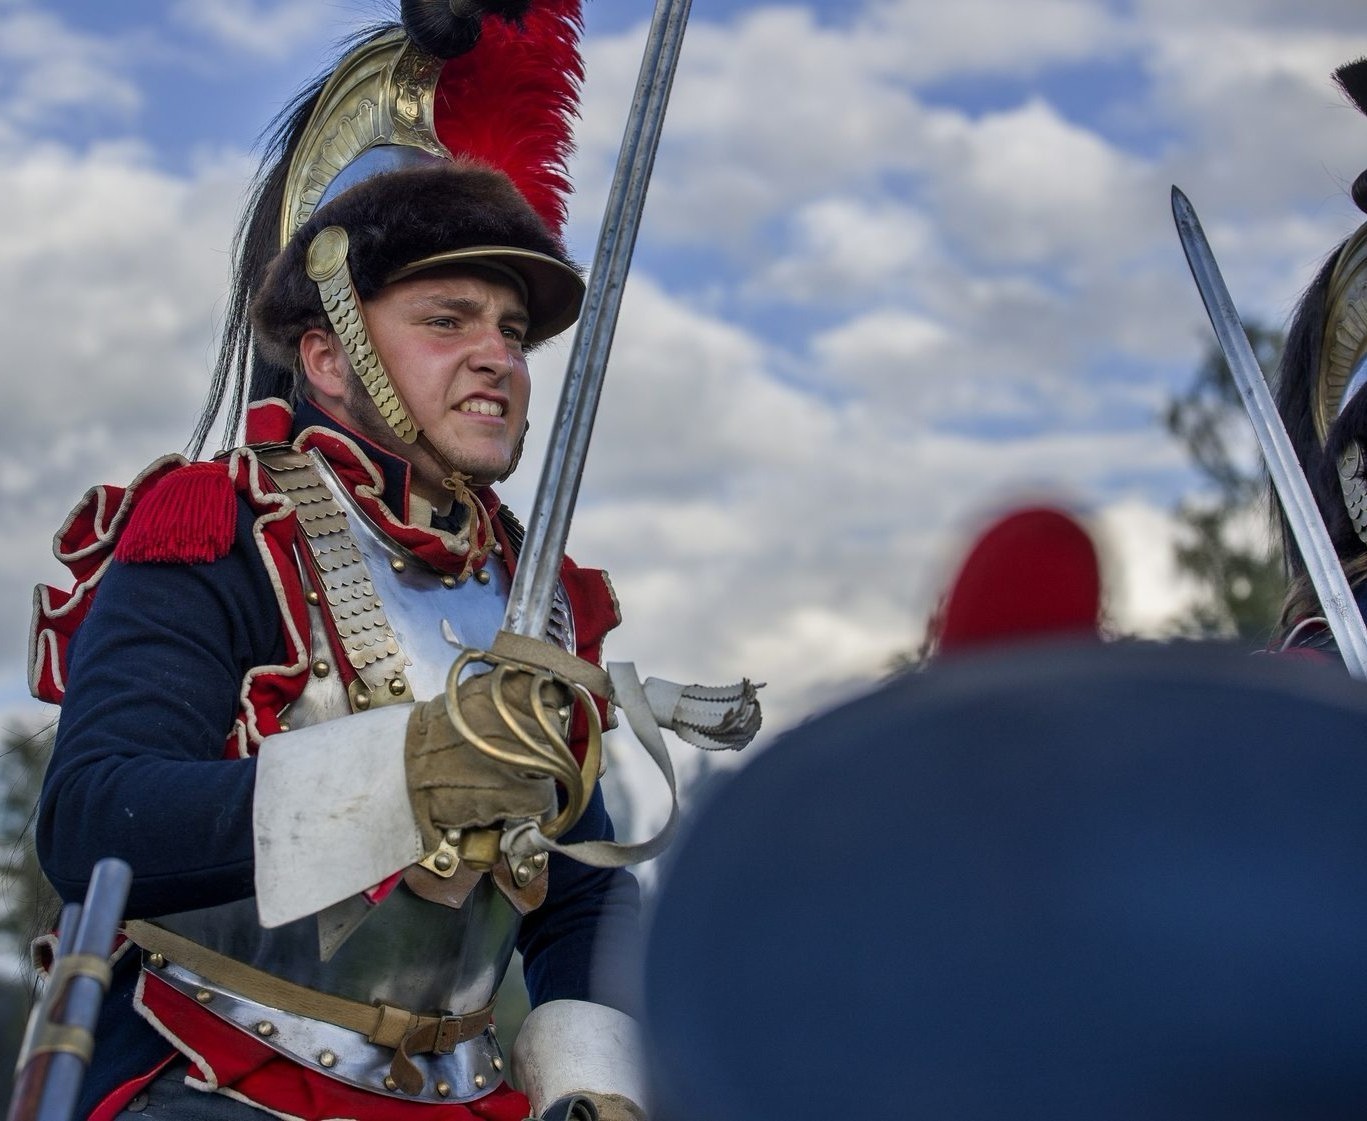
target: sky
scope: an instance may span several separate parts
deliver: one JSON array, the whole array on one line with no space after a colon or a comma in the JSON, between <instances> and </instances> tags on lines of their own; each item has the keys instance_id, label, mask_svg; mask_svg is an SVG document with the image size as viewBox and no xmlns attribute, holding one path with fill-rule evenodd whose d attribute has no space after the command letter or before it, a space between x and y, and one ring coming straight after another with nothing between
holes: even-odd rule
<instances>
[{"instance_id":1,"label":"sky","mask_svg":"<svg viewBox=\"0 0 1367 1121\"><path fill-rule=\"evenodd\" d=\"M1332 86L1332 69L1367 52L1367 22L1348 0L1031 0L824 0L800 3L694 0L569 541L574 557L610 572L626 618L607 651L648 675L718 684L744 676L765 682L766 738L878 680L896 653L914 649L973 532L995 514L1026 501L1061 502L1093 528L1105 556L1109 615L1117 629L1159 635L1189 594L1171 566L1173 510L1199 482L1159 419L1165 401L1188 383L1212 337L1170 221L1169 188L1177 183L1196 205L1243 316L1280 327L1323 256L1360 221L1347 189L1367 161L1367 123ZM157 455L184 448L205 391L227 284L231 236L262 129L288 96L331 61L341 36L390 12L371 0L0 0L0 315L8 348L0 422L0 631L0 710L11 723L52 715L27 697L24 641L35 582L64 583L50 537L88 485L126 482ZM591 260L649 18L644 0L586 0L586 71L568 239L579 260ZM533 428L523 469L501 491L514 510L529 508L570 342L535 353Z\"/></svg>"}]
</instances>

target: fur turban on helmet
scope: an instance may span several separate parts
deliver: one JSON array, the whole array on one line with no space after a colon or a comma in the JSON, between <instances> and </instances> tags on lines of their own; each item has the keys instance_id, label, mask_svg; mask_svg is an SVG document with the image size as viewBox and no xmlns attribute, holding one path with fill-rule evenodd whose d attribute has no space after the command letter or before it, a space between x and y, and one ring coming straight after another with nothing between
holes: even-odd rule
<instances>
[{"instance_id":1,"label":"fur turban on helmet","mask_svg":"<svg viewBox=\"0 0 1367 1121\"><path fill-rule=\"evenodd\" d=\"M357 297L364 303L392 281L428 269L450 264L489 265L514 272L525 287L530 324L527 341L534 344L564 331L577 319L584 291L583 280L564 248L505 175L480 163L441 163L383 173L350 188L316 212L271 263L250 308L254 337L263 357L286 368L293 365L300 337L310 328L329 328L317 285L307 276L306 257L316 234L330 226L340 226L349 237L347 260Z\"/></svg>"}]
</instances>

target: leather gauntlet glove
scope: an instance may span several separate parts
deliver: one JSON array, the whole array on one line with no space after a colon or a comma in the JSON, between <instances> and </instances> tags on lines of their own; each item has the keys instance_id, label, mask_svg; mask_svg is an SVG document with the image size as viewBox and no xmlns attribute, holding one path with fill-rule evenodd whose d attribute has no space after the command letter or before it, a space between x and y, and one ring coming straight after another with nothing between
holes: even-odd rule
<instances>
[{"instance_id":1,"label":"leather gauntlet glove","mask_svg":"<svg viewBox=\"0 0 1367 1121\"><path fill-rule=\"evenodd\" d=\"M415 705L406 730L405 757L410 798L426 853L435 850L448 830L494 825L505 820L550 819L558 810L554 780L532 770L535 758L504 721L493 700L493 673L482 673L460 682L458 693L461 713L473 733L501 751L525 761L521 764L492 758L479 750L455 728L448 713L445 694ZM536 739L542 735L535 711L539 707L553 724L557 721L556 707L564 700L561 688L547 688L532 696L533 675L522 672L504 674L499 691L511 718Z\"/></svg>"}]
</instances>

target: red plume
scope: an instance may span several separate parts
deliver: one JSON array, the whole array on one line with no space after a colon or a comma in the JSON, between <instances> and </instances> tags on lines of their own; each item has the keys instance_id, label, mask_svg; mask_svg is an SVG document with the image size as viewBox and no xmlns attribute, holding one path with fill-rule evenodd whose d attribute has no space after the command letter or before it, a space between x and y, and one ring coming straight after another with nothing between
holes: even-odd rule
<instances>
[{"instance_id":1,"label":"red plume","mask_svg":"<svg viewBox=\"0 0 1367 1121\"><path fill-rule=\"evenodd\" d=\"M1066 636L1097 637L1100 611L1100 572L1096 549L1086 530L1068 515L1049 507L1021 509L1000 519L979 537L963 564L946 601L938 635L940 653L956 652L1003 641Z\"/></svg>"},{"instance_id":2,"label":"red plume","mask_svg":"<svg viewBox=\"0 0 1367 1121\"><path fill-rule=\"evenodd\" d=\"M533 5L518 21L486 14L479 40L471 50L447 62L436 90L434 121L438 137L456 157L469 156L506 173L557 238L562 234L571 187L566 166L573 149L572 126L577 112L584 69L577 45L582 27L581 0L546 0Z\"/></svg>"}]
</instances>

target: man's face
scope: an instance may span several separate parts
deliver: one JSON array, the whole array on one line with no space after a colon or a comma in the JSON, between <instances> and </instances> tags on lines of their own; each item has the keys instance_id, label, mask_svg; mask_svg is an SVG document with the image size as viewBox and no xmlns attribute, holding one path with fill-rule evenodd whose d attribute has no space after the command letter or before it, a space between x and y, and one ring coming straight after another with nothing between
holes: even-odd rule
<instances>
[{"instance_id":1,"label":"man's face","mask_svg":"<svg viewBox=\"0 0 1367 1121\"><path fill-rule=\"evenodd\" d=\"M447 269L422 273L387 286L363 306L370 338L414 422L450 465L479 483L491 483L507 471L526 425L531 382L522 343L528 326L527 308L519 291L492 273L469 269ZM449 469L420 445L403 445L378 413L356 376L348 378L343 418L379 444L412 462L414 491L438 503L449 496L440 486Z\"/></svg>"}]
</instances>

